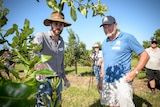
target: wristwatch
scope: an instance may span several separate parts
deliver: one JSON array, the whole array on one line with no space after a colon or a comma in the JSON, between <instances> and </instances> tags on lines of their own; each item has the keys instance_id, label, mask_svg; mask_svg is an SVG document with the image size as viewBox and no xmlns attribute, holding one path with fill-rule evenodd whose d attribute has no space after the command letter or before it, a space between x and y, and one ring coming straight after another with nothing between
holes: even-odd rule
<instances>
[{"instance_id":1,"label":"wristwatch","mask_svg":"<svg viewBox=\"0 0 160 107\"><path fill-rule=\"evenodd\" d=\"M135 71L136 74L140 73L138 72L140 71Z\"/></svg>"}]
</instances>

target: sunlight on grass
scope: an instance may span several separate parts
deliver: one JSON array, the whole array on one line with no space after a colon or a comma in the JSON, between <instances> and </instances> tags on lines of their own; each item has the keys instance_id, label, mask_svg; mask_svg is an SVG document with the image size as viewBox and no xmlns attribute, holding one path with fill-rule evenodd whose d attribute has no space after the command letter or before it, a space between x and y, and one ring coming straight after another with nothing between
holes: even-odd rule
<instances>
[{"instance_id":1,"label":"sunlight on grass","mask_svg":"<svg viewBox=\"0 0 160 107\"><path fill-rule=\"evenodd\" d=\"M67 90L63 91L63 97L62 95L63 99L62 106L67 107L68 104L69 106L70 107L103 107L100 104L100 95L97 90L95 85L93 86L88 89L84 89L83 87L79 86L80 87L76 86L72 86ZM98 106L95 106L96 105Z\"/></svg>"},{"instance_id":2,"label":"sunlight on grass","mask_svg":"<svg viewBox=\"0 0 160 107\"><path fill-rule=\"evenodd\" d=\"M90 75L91 73L92 72L93 72L91 67L78 67L77 70L77 75L86 76ZM75 67L71 66L73 67L69 67L65 68L66 74L72 75L76 75L75 71Z\"/></svg>"},{"instance_id":3,"label":"sunlight on grass","mask_svg":"<svg viewBox=\"0 0 160 107\"><path fill-rule=\"evenodd\" d=\"M77 74L75 74L75 68L73 67L69 67L65 68L67 76L71 83L71 86L66 90L62 91L62 100L63 98L62 105L64 107L105 107L100 104L100 97L99 93L98 93L94 75L93 74L92 67L84 67L78 66L77 70ZM142 81L142 84L134 83L137 84L136 87L134 87L136 91L134 93L134 100L136 107L159 107L160 103L160 91L155 94L156 95L150 95L152 94L148 91L146 91L150 89L145 89L143 88L145 84L144 85ZM144 81L144 80L146 77L145 71L143 70L137 75L136 80ZM132 62L132 68L135 67L138 61L137 59L133 59ZM21 70L23 70L23 65L18 65L20 66L16 66L16 69ZM95 80L91 82L90 82L91 78L92 78Z\"/></svg>"},{"instance_id":4,"label":"sunlight on grass","mask_svg":"<svg viewBox=\"0 0 160 107\"><path fill-rule=\"evenodd\" d=\"M69 89L62 92L63 98L62 106L67 107L67 106L72 107L105 107L100 104L100 96L98 92L96 87L96 83L94 81L94 84L91 89L90 87L88 92L88 85L83 86L83 85L78 83L81 82L77 79L80 77L81 77L80 81L88 81L89 83L89 80L84 80L84 77L86 77L90 78L90 73L92 70L92 68L90 67L78 67L78 75L80 75L76 78L75 79L74 85L69 88ZM159 92L155 95L151 95L149 91L145 91L150 89L146 89L144 90L141 86L136 83L135 84L139 85L138 86L134 87L137 89L135 93L134 91L134 102L136 106L137 107L159 107L160 103L160 92ZM146 74L144 70L143 70L137 75L136 79L141 79L141 81L145 81L144 80L142 80L146 78ZM66 68L67 75L70 76L71 76L75 75L75 71L74 67L69 67L71 68ZM133 59L132 62L132 67L133 69L136 65L138 61L137 59ZM143 86L147 84L142 84ZM84 88L85 87L87 88Z\"/></svg>"}]
</instances>

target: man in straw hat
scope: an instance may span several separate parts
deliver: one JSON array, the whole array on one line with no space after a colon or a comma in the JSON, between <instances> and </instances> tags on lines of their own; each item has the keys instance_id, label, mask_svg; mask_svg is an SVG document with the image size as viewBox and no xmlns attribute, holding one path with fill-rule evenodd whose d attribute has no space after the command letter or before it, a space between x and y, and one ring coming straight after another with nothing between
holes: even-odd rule
<instances>
[{"instance_id":1,"label":"man in straw hat","mask_svg":"<svg viewBox=\"0 0 160 107\"><path fill-rule=\"evenodd\" d=\"M35 43L42 46L42 48L40 52L38 52L39 55L43 54L48 55L53 57L50 60L43 64L37 65L36 68L37 69L39 70L43 68L47 68L57 73L58 76L60 80L60 84L57 90L57 92L59 96L57 100L57 101L61 100L62 82L62 78L64 81L64 86L68 86L68 88L70 84L66 76L64 69L64 43L63 39L60 35L62 32L64 27L67 27L71 25L70 23L64 20L64 15L57 12L52 12L50 18L44 20L44 25L46 26L50 26L51 28L51 30L47 32L41 32L36 35L33 41ZM50 95L52 94L52 89L49 83L50 82L47 82L39 87L39 93L37 96L37 106L39 107L44 106L43 102L41 101L40 94L42 94L46 93ZM50 107L49 103L47 103L48 107ZM37 79L39 79L38 77ZM49 79L48 81L50 81Z\"/></svg>"},{"instance_id":2,"label":"man in straw hat","mask_svg":"<svg viewBox=\"0 0 160 107\"><path fill-rule=\"evenodd\" d=\"M92 48L93 48L94 51L90 57L91 61L92 59L93 65L94 74L96 78L96 82L98 83L99 79L101 64L103 59L102 52L100 49L100 47L97 43L95 44L94 44Z\"/></svg>"}]
</instances>

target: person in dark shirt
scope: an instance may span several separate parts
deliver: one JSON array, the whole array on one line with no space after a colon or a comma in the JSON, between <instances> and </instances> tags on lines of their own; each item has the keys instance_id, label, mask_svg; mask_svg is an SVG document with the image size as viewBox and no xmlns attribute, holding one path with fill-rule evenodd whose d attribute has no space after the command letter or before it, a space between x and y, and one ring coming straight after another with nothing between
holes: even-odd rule
<instances>
[{"instance_id":1,"label":"person in dark shirt","mask_svg":"<svg viewBox=\"0 0 160 107\"><path fill-rule=\"evenodd\" d=\"M36 69L48 68L50 70L54 72L58 75L60 82L60 84L57 90L58 96L58 100L56 101L63 99L61 98L62 84L62 79L64 80L64 84L65 86L67 85L69 86L70 84L66 76L64 68L64 43L63 39L61 35L62 32L64 27L67 27L71 25L70 23L64 20L64 16L63 13L53 12L51 13L51 17L44 20L44 25L46 26L50 26L51 28L52 29L46 32L41 32L37 33L33 41L33 43L35 43L42 46L42 48L38 53L39 55L43 54L48 55L53 57L48 61L46 63L42 64L36 66ZM50 95L52 94L52 90L51 87L48 82L47 83L40 86L39 89L40 90L39 93L47 93ZM40 97L38 97L37 104L38 102L38 107L45 105L42 102ZM49 107L51 106L49 105L48 105Z\"/></svg>"}]
</instances>

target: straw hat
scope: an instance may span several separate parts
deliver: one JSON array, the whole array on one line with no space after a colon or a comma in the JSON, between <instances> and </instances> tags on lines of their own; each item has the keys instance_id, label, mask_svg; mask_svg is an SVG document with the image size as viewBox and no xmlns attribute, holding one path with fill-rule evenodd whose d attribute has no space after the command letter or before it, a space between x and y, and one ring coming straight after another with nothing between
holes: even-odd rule
<instances>
[{"instance_id":1,"label":"straw hat","mask_svg":"<svg viewBox=\"0 0 160 107\"><path fill-rule=\"evenodd\" d=\"M99 48L101 47L97 44L95 44L91 47L94 48Z\"/></svg>"},{"instance_id":2,"label":"straw hat","mask_svg":"<svg viewBox=\"0 0 160 107\"><path fill-rule=\"evenodd\" d=\"M62 12L61 14L57 12L52 12L50 18L45 19L44 22L45 27L46 26L50 26L51 21L63 22L65 24L64 27L66 27L72 25L68 22L64 20L64 16Z\"/></svg>"}]
</instances>

